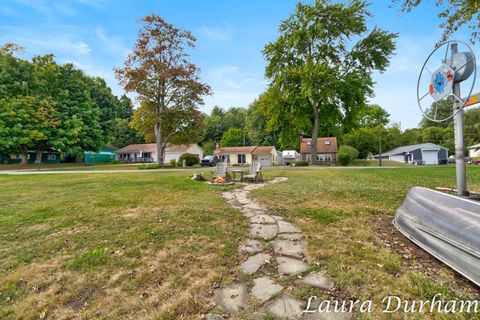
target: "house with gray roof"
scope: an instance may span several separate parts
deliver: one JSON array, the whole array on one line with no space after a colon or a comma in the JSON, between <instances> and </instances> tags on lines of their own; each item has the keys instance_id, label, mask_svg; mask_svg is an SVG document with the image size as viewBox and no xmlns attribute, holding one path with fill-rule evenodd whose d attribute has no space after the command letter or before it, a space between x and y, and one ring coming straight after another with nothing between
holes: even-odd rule
<instances>
[{"instance_id":1,"label":"house with gray roof","mask_svg":"<svg viewBox=\"0 0 480 320\"><path fill-rule=\"evenodd\" d=\"M424 143L420 144L412 145L398 147L389 151L382 153L382 159L386 159L399 162L412 163L419 163L429 165L434 165L443 164L447 163L448 157L448 149L439 145L431 143ZM378 159L379 155L375 155L375 158Z\"/></svg>"}]
</instances>

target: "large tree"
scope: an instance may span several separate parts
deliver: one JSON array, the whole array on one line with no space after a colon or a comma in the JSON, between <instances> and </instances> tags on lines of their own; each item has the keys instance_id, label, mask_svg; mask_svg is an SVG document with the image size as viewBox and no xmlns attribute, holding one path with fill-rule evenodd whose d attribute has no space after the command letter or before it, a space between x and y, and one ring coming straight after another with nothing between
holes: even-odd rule
<instances>
[{"instance_id":1,"label":"large tree","mask_svg":"<svg viewBox=\"0 0 480 320\"><path fill-rule=\"evenodd\" d=\"M195 38L190 31L179 29L163 20L160 16L153 14L141 19L143 26L139 32L137 41L134 50L128 55L124 67L115 69L117 78L127 92L135 92L143 104L139 107L147 109L139 112L150 119L138 119L137 124L153 125L154 132L158 155L158 164L163 166L165 148L173 136L188 138L182 131L191 130L191 126L185 125L189 118L196 118L198 114L197 106L203 103L202 97L211 93L210 87L200 81L198 68L187 60L188 58L187 50L194 47ZM169 122L169 128L165 127L167 118Z\"/></svg>"},{"instance_id":2,"label":"large tree","mask_svg":"<svg viewBox=\"0 0 480 320\"><path fill-rule=\"evenodd\" d=\"M51 136L51 133L56 131L59 123L56 117L56 112L51 99L43 99L30 96L20 96L13 98L6 98L0 99L0 149L11 153L20 154L21 164L27 164L27 153L30 148L35 148L40 145L46 145Z\"/></svg>"},{"instance_id":3,"label":"large tree","mask_svg":"<svg viewBox=\"0 0 480 320\"><path fill-rule=\"evenodd\" d=\"M437 16L443 20L440 26L443 30L440 42L448 40L451 35L464 25L468 27L471 31L471 41L473 44L476 40L480 40L480 2L477 0L437 0L432 2L436 7L440 7L441 11ZM402 11L407 12L411 11L426 1L419 0L391 0L396 4L400 6Z\"/></svg>"},{"instance_id":4,"label":"large tree","mask_svg":"<svg viewBox=\"0 0 480 320\"><path fill-rule=\"evenodd\" d=\"M0 128L3 133L2 138L10 141L0 141L0 147L3 152L17 152L25 155L26 149L36 151L36 161L41 161L43 151L48 148L53 148L59 151L76 154L82 154L84 150L97 150L107 141L112 132L113 122L118 113L120 102L111 92L102 79L89 77L71 64L60 65L56 63L53 55L35 56L31 61L20 59L14 55L22 48L11 43L0 47L0 95L3 99L1 112L4 116L9 116L10 123L16 123L16 129L22 128L22 143L14 136L9 137L6 133L15 134L10 128ZM27 131L34 132L28 144L24 144ZM18 142L15 148L11 147L14 140Z\"/></svg>"},{"instance_id":5,"label":"large tree","mask_svg":"<svg viewBox=\"0 0 480 320\"><path fill-rule=\"evenodd\" d=\"M246 136L245 132L241 129L233 127L229 129L223 134L223 135L220 142L220 146L223 147L232 147L245 146L246 144Z\"/></svg>"},{"instance_id":6,"label":"large tree","mask_svg":"<svg viewBox=\"0 0 480 320\"><path fill-rule=\"evenodd\" d=\"M270 85L278 88L284 100L294 101L287 112L300 114L310 122L312 142L311 147L311 159L314 164L317 159L317 148L316 144L321 120L327 122L334 117L340 117L342 113L365 105L366 96L372 94L373 81L371 75L374 70L384 71L395 48L394 41L397 35L375 28L369 31L366 22L366 17L369 16L366 3L361 1L352 1L348 3L331 3L325 0L319 0L310 5L299 3L294 14L282 22L279 29L280 35L277 40L266 45L263 53L267 60L266 76L271 80Z\"/></svg>"}]
</instances>

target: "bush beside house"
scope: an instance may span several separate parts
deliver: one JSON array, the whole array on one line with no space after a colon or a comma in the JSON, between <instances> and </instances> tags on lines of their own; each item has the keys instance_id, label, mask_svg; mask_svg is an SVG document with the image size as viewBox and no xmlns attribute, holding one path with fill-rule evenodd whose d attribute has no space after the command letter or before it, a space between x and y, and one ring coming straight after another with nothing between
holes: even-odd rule
<instances>
[{"instance_id":1,"label":"bush beside house","mask_svg":"<svg viewBox=\"0 0 480 320\"><path fill-rule=\"evenodd\" d=\"M350 146L346 145L339 147L338 158L338 163L343 166L346 166L352 164L354 160L358 158L359 154L358 150Z\"/></svg>"},{"instance_id":2,"label":"bush beside house","mask_svg":"<svg viewBox=\"0 0 480 320\"><path fill-rule=\"evenodd\" d=\"M195 155L190 153L184 153L179 157L179 161L178 161L180 165L183 165L183 162L185 159L187 167L188 166L192 166L199 163L200 162L199 158Z\"/></svg>"}]
</instances>

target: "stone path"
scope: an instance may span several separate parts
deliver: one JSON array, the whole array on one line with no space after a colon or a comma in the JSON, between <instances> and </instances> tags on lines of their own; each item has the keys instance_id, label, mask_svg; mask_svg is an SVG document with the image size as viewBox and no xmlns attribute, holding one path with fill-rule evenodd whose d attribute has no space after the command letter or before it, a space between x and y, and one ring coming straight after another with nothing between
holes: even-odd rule
<instances>
[{"instance_id":1,"label":"stone path","mask_svg":"<svg viewBox=\"0 0 480 320\"><path fill-rule=\"evenodd\" d=\"M306 285L330 291L335 285L325 272L312 272L306 259L305 246L301 230L279 216L270 214L267 210L249 197L250 191L271 184L286 181L288 178L275 178L274 180L259 184L249 184L240 189L224 192L223 195L230 206L241 211L246 217L250 224L249 238L242 242L239 248L239 253L245 258L238 267L248 280L236 282L215 290L215 296L216 310L220 309L225 313L221 315L208 314L204 319L214 319L219 320L235 316L244 312L254 314L254 319L263 319L267 314L280 319L330 319L347 320L353 316L349 313L304 313L307 301L301 301L288 295L286 288Z\"/></svg>"}]
</instances>

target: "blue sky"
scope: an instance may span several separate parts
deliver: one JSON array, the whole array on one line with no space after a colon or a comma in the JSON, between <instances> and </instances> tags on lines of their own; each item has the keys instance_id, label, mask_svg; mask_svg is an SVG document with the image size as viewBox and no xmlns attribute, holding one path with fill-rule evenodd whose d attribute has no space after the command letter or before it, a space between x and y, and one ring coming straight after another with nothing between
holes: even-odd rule
<instances>
[{"instance_id":1,"label":"blue sky","mask_svg":"<svg viewBox=\"0 0 480 320\"><path fill-rule=\"evenodd\" d=\"M190 59L200 67L202 80L212 87L215 96L206 98L202 111L209 112L215 104L227 108L234 106L246 107L265 89L267 83L264 77L265 62L261 53L265 44L276 39L279 23L293 12L297 1L283 0L245 0L241 1L185 0L130 1L122 0L0 0L0 43L14 42L26 47L25 59L37 54L54 53L60 63L71 62L88 74L104 77L116 95L121 95L123 91L114 78L113 68L121 66L136 39L139 18L153 12L159 14L168 22L182 28L191 30L197 38L197 46ZM373 75L376 81L375 96L370 102L381 104L391 115L391 121L400 122L402 129L416 127L421 118L416 101L416 80L423 61L440 37L439 21L436 17L438 11L431 0L410 14L404 14L396 7L390 9L391 1L373 1L370 10L374 16L369 19L369 25L399 33L396 55L392 58L390 67L385 73ZM461 40L469 40L469 33L462 30L452 37ZM480 52L477 45L474 52Z\"/></svg>"}]
</instances>

